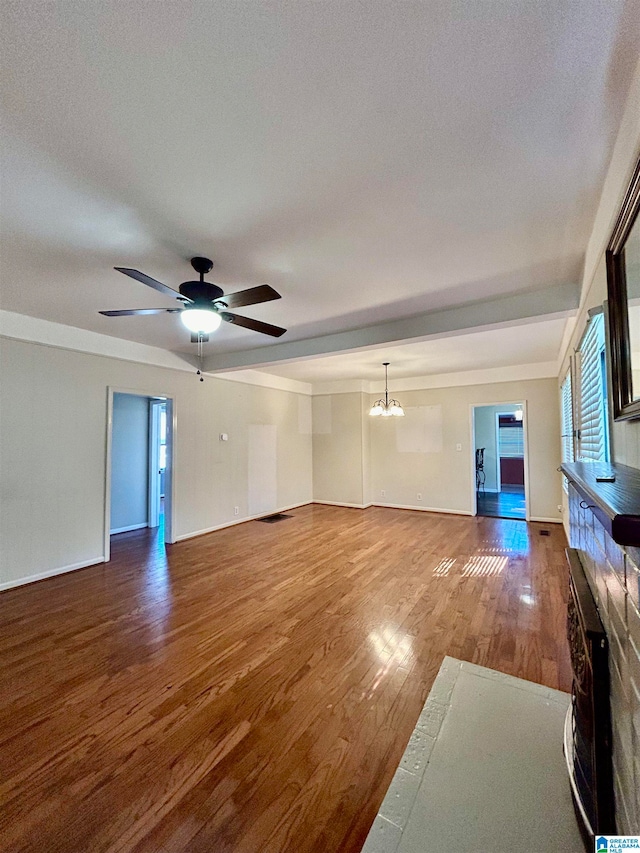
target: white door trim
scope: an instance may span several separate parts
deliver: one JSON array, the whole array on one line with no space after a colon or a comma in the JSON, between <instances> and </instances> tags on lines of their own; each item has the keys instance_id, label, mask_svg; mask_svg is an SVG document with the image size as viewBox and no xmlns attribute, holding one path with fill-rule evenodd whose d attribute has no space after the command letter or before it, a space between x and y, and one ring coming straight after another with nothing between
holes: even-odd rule
<instances>
[{"instance_id":1,"label":"white door trim","mask_svg":"<svg viewBox=\"0 0 640 853\"><path fill-rule=\"evenodd\" d=\"M496 474L496 488L498 494L501 490L501 476L500 453L500 444L499 421L500 415L505 413L501 413L495 412L495 444Z\"/></svg>"},{"instance_id":2,"label":"white door trim","mask_svg":"<svg viewBox=\"0 0 640 853\"><path fill-rule=\"evenodd\" d=\"M159 455L160 409L164 401L150 399L149 404L149 442L148 487L148 528L156 528L159 523L160 497L160 479L159 468L160 462Z\"/></svg>"}]
</instances>

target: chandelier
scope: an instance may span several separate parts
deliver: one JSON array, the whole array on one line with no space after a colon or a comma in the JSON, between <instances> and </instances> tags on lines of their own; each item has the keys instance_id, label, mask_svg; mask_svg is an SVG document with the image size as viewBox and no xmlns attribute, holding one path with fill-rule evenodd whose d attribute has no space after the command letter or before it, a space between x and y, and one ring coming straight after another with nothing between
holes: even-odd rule
<instances>
[{"instance_id":1,"label":"chandelier","mask_svg":"<svg viewBox=\"0 0 640 853\"><path fill-rule=\"evenodd\" d=\"M380 399L375 402L370 410L369 415L374 417L381 416L385 417L394 416L404 416L404 410L398 401L394 399L389 400L388 383L388 371L389 361L382 364L385 368L385 395L384 399Z\"/></svg>"}]
</instances>

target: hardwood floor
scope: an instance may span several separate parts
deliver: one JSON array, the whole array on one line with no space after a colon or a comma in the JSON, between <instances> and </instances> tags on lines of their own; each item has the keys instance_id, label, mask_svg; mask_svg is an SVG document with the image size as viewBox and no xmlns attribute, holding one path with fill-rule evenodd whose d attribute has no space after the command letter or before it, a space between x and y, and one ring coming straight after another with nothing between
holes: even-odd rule
<instances>
[{"instance_id":1,"label":"hardwood floor","mask_svg":"<svg viewBox=\"0 0 640 853\"><path fill-rule=\"evenodd\" d=\"M514 486L504 485L499 493L485 492L481 490L477 492L477 511L478 515L524 520L526 516L526 504L524 490L524 486Z\"/></svg>"},{"instance_id":2,"label":"hardwood floor","mask_svg":"<svg viewBox=\"0 0 640 853\"><path fill-rule=\"evenodd\" d=\"M147 531L124 534L113 540L112 562L3 593L0 598L0 847L1 851L188 853L356 853L363 843L445 653L567 691L571 685L564 627L567 575L561 526L374 508L359 510L313 505L290 511L294 517L278 524L247 523L165 548ZM552 528L549 538L538 535L541 527Z\"/></svg>"}]
</instances>

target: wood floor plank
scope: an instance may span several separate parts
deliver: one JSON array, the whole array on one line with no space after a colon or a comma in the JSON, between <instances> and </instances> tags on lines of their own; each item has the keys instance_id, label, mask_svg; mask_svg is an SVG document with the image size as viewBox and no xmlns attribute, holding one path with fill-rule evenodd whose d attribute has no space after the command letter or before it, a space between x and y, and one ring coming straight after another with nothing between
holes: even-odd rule
<instances>
[{"instance_id":1,"label":"wood floor plank","mask_svg":"<svg viewBox=\"0 0 640 853\"><path fill-rule=\"evenodd\" d=\"M247 523L166 548L154 531L139 531L113 538L111 562L0 594L0 849L4 853L225 853L355 853L360 850L445 653L567 691L571 671L564 634L567 582L562 527L548 524L549 536L540 537L541 524L373 508L364 511L315 505L295 509L286 524Z\"/></svg>"}]
</instances>

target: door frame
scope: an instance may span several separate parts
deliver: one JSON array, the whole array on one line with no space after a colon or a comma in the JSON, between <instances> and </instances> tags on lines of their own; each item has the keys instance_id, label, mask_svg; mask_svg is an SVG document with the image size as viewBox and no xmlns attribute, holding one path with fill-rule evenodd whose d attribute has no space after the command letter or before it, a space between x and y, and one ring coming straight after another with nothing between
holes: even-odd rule
<instances>
[{"instance_id":1,"label":"door frame","mask_svg":"<svg viewBox=\"0 0 640 853\"><path fill-rule=\"evenodd\" d=\"M159 523L161 493L160 484L160 473L159 469L160 461L160 411L162 406L166 406L165 399L151 398L149 402L149 445L148 488L148 528L156 528Z\"/></svg>"},{"instance_id":2,"label":"door frame","mask_svg":"<svg viewBox=\"0 0 640 853\"><path fill-rule=\"evenodd\" d=\"M104 517L104 562L109 562L110 558L112 447L113 417L113 396L117 393L146 398L150 400L161 399L166 400L167 446L167 465L165 477L165 499L164 540L167 545L175 542L176 494L176 479L175 475L176 465L176 442L177 422L175 396L158 390L122 388L114 386L107 386L107 404L105 462Z\"/></svg>"},{"instance_id":3,"label":"door frame","mask_svg":"<svg viewBox=\"0 0 640 853\"><path fill-rule=\"evenodd\" d=\"M501 478L500 451L499 419L501 415L506 413L495 412L495 447L496 469L496 490L498 494L501 492L501 487L502 483Z\"/></svg>"},{"instance_id":4,"label":"door frame","mask_svg":"<svg viewBox=\"0 0 640 853\"><path fill-rule=\"evenodd\" d=\"M512 412L496 412L495 418L496 442L496 458L497 462L496 471L496 483L498 487L498 494L501 490L502 482L501 478L500 453L500 431L499 418L504 415L512 415ZM523 414L523 441L524 439L524 416Z\"/></svg>"},{"instance_id":5,"label":"door frame","mask_svg":"<svg viewBox=\"0 0 640 853\"><path fill-rule=\"evenodd\" d=\"M529 456L529 436L527 399L517 401L504 401L476 403L470 404L470 432L471 440L470 444L471 454L471 516L477 516L477 495L475 485L475 409L486 407L521 407L523 412L524 471L525 518L527 522L531 520L530 503Z\"/></svg>"}]
</instances>

